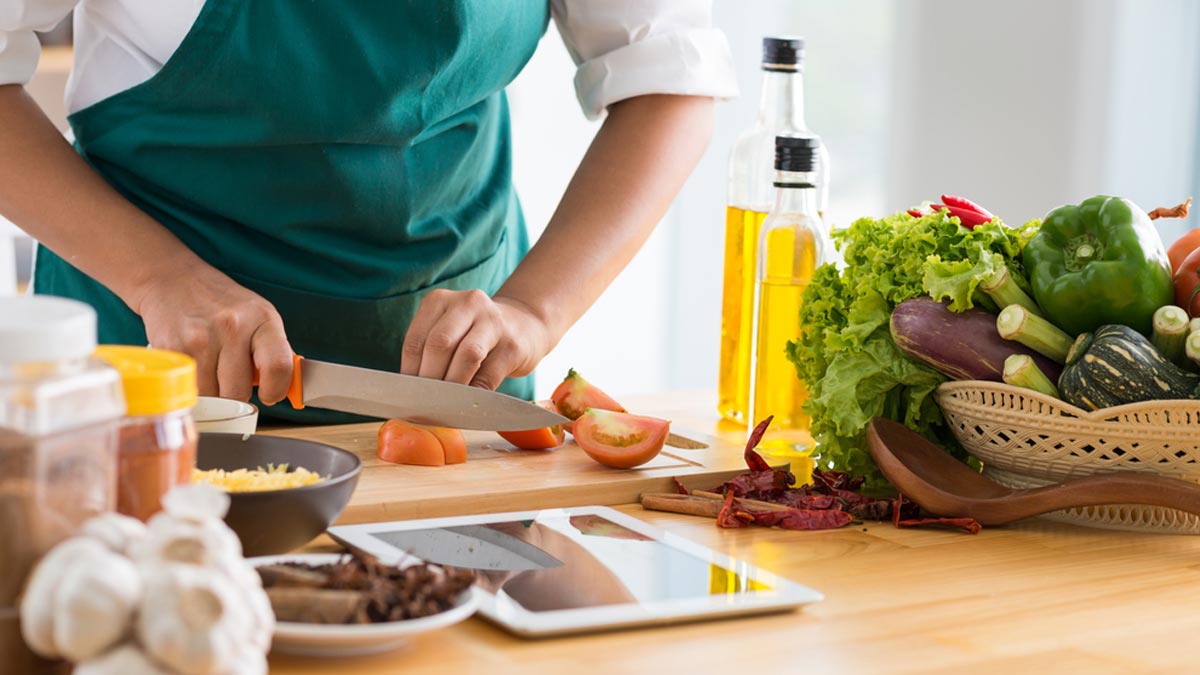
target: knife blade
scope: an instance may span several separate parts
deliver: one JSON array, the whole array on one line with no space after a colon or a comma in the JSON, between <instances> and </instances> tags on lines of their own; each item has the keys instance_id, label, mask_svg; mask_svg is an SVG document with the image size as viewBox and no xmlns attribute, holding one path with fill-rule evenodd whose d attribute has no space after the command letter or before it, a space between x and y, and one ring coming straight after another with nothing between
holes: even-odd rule
<instances>
[{"instance_id":1,"label":"knife blade","mask_svg":"<svg viewBox=\"0 0 1200 675\"><path fill-rule=\"evenodd\" d=\"M548 569L563 566L562 562L528 542L484 525L472 525L421 530L396 531L377 533L376 537L409 554L431 563L469 569L493 571L520 571Z\"/></svg>"},{"instance_id":2,"label":"knife blade","mask_svg":"<svg viewBox=\"0 0 1200 675\"><path fill-rule=\"evenodd\" d=\"M539 406L501 393L451 382L307 359L297 355L294 359L293 377L288 397L294 408L309 406L386 419L397 418L420 424L473 430L516 431L540 428L568 422L567 418Z\"/></svg>"}]
</instances>

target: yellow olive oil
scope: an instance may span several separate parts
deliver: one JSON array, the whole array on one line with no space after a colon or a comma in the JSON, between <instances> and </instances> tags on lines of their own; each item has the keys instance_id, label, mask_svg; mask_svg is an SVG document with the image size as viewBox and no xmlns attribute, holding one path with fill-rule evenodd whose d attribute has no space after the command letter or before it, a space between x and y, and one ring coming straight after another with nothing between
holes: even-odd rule
<instances>
[{"instance_id":1,"label":"yellow olive oil","mask_svg":"<svg viewBox=\"0 0 1200 675\"><path fill-rule=\"evenodd\" d=\"M723 418L746 425L749 412L753 319L752 315L756 280L756 271L753 264L757 257L758 240L761 225L767 214L763 212L727 206L718 390L718 411Z\"/></svg>"}]
</instances>

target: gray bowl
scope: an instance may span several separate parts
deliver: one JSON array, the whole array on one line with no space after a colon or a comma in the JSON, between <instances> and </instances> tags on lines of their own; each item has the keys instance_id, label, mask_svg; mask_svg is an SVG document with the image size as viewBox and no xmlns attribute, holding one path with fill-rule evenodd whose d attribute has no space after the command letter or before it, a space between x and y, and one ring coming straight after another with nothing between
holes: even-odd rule
<instances>
[{"instance_id":1,"label":"gray bowl","mask_svg":"<svg viewBox=\"0 0 1200 675\"><path fill-rule=\"evenodd\" d=\"M230 493L231 505L225 521L240 538L246 557L281 554L302 546L327 529L345 508L356 486L363 462L353 453L325 444L288 438L257 435L245 437L239 434L200 433L196 467L203 470L216 469L234 470L241 468L251 469L286 463L291 467L302 467L329 478L317 484L297 488L257 492Z\"/></svg>"}]
</instances>

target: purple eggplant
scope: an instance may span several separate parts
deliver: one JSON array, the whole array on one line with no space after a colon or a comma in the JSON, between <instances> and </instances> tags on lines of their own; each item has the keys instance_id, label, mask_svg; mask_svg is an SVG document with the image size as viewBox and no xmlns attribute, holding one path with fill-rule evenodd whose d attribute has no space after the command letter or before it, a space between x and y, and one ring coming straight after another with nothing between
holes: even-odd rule
<instances>
[{"instance_id":1,"label":"purple eggplant","mask_svg":"<svg viewBox=\"0 0 1200 675\"><path fill-rule=\"evenodd\" d=\"M951 311L946 303L922 296L902 302L894 310L890 319L890 331L897 346L909 357L955 380L976 380L1001 381L1005 359L1012 354L1028 354L1052 382L1057 382L1063 367L1017 342L1006 340L998 334L995 315L979 309L970 309L960 313Z\"/></svg>"}]
</instances>

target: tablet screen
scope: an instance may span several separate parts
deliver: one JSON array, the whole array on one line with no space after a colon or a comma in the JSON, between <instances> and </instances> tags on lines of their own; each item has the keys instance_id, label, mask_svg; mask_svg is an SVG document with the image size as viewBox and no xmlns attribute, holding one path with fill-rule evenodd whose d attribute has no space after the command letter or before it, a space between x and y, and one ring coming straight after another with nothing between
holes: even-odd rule
<instances>
[{"instance_id":1,"label":"tablet screen","mask_svg":"<svg viewBox=\"0 0 1200 675\"><path fill-rule=\"evenodd\" d=\"M771 587L664 542L653 539L597 514L570 514L560 511L541 512L534 519L418 529L381 529L370 534L380 542L430 562L477 570L481 587L495 595L499 608L511 603L532 613L622 604L638 604L767 590Z\"/></svg>"}]
</instances>

